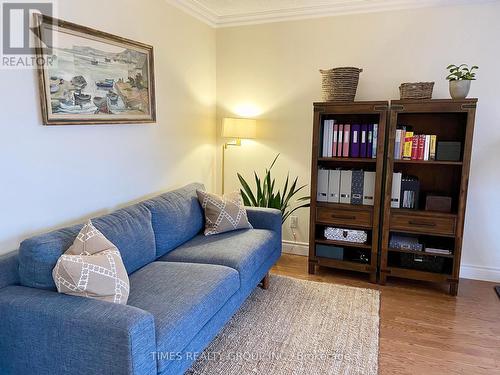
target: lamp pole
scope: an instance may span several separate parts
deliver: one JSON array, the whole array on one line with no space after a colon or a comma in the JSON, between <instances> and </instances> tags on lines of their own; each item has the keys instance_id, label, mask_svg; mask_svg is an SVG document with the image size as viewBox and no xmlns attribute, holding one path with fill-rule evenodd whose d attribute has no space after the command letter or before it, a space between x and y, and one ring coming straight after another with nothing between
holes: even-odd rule
<instances>
[{"instance_id":1,"label":"lamp pole","mask_svg":"<svg viewBox=\"0 0 500 375\"><path fill-rule=\"evenodd\" d=\"M225 142L222 147L222 161L221 182L221 186L222 194L224 194L225 190L225 153L228 147L231 146L241 146L241 139L239 138L234 141L230 142Z\"/></svg>"},{"instance_id":2,"label":"lamp pole","mask_svg":"<svg viewBox=\"0 0 500 375\"><path fill-rule=\"evenodd\" d=\"M226 142L222 145L221 185L222 195L225 191L225 152L229 146L241 146L241 139L253 139L256 135L256 120L240 118L223 118L222 125L222 137L232 139L232 141Z\"/></svg>"}]
</instances>

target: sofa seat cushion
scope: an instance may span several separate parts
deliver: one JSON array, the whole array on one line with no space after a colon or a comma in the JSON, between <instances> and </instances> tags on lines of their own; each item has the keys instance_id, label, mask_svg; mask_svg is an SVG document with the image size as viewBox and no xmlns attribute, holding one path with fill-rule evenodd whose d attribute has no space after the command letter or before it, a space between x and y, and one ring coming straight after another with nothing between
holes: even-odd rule
<instances>
[{"instance_id":1,"label":"sofa seat cushion","mask_svg":"<svg viewBox=\"0 0 500 375\"><path fill-rule=\"evenodd\" d=\"M202 328L224 305L239 289L240 283L238 272L231 268L215 265L168 262L153 262L130 275L130 292L128 304L146 311L154 315L158 358L164 354L180 352L195 336ZM169 360L159 360L159 373L169 364Z\"/></svg>"},{"instance_id":2,"label":"sofa seat cushion","mask_svg":"<svg viewBox=\"0 0 500 375\"><path fill-rule=\"evenodd\" d=\"M199 235L180 246L175 250L157 260L163 261L178 262L185 262L222 265L235 269L239 272L242 285L246 285L254 273L261 265L275 250L274 232L262 229L248 229L229 232L212 236Z\"/></svg>"}]
</instances>

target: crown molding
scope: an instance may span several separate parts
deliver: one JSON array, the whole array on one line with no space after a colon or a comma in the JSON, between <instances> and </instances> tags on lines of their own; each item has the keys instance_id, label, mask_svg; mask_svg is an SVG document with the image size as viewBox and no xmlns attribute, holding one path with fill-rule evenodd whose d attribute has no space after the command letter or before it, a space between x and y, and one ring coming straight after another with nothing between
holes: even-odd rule
<instances>
[{"instance_id":1,"label":"crown molding","mask_svg":"<svg viewBox=\"0 0 500 375\"><path fill-rule=\"evenodd\" d=\"M169 3L183 10L194 17L216 28L268 23L315 18L353 14L368 13L411 9L457 5L478 4L497 2L500 0L388 0L354 0L345 1L333 4L292 8L274 9L266 11L231 14L229 15L220 15L197 0L165 0Z\"/></svg>"},{"instance_id":2,"label":"crown molding","mask_svg":"<svg viewBox=\"0 0 500 375\"><path fill-rule=\"evenodd\" d=\"M219 16L213 11L196 0L164 0L169 4L174 6L182 10L188 14L207 24L212 27L218 27L218 20Z\"/></svg>"}]
</instances>

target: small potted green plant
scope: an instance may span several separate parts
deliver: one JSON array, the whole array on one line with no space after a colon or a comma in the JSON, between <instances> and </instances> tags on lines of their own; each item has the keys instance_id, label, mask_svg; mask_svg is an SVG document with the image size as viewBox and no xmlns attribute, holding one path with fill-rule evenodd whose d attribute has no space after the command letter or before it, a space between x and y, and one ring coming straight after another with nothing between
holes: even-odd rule
<instances>
[{"instance_id":1,"label":"small potted green plant","mask_svg":"<svg viewBox=\"0 0 500 375\"><path fill-rule=\"evenodd\" d=\"M449 88L450 94L453 99L462 99L466 98L469 92L470 88L471 81L476 79L474 70L478 70L478 66L473 66L469 68L467 64L462 64L458 66L452 64L447 67L449 74L446 78L449 82Z\"/></svg>"},{"instance_id":2,"label":"small potted green plant","mask_svg":"<svg viewBox=\"0 0 500 375\"><path fill-rule=\"evenodd\" d=\"M287 174L283 190L279 189L275 189L275 179L271 176L271 171L279 156L279 153L273 161L268 169L266 169L264 177L262 179L254 172L256 187L255 193L239 172L237 175L242 187L240 190L245 206L262 207L273 208L281 210L282 214L282 224L297 210L302 208L309 207L310 203L310 196L304 196L297 199L295 197L306 185L297 186L298 176L292 181Z\"/></svg>"}]
</instances>

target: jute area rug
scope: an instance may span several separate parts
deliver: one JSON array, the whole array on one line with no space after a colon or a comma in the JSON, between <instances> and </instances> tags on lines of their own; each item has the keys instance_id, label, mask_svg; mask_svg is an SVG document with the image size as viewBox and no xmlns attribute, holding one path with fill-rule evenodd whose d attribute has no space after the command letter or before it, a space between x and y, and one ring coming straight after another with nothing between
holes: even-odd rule
<instances>
[{"instance_id":1,"label":"jute area rug","mask_svg":"<svg viewBox=\"0 0 500 375\"><path fill-rule=\"evenodd\" d=\"M324 283L307 281L286 277L272 275L269 290L257 288L245 303L187 373L191 375L234 375L255 374L276 375L289 374L298 375L351 374L374 375L378 373L379 313L380 296L379 291Z\"/></svg>"}]
</instances>

